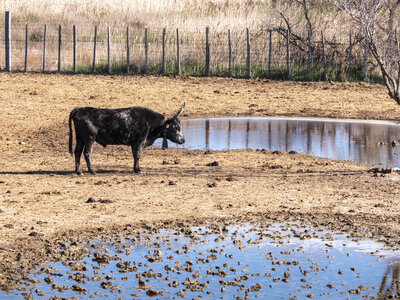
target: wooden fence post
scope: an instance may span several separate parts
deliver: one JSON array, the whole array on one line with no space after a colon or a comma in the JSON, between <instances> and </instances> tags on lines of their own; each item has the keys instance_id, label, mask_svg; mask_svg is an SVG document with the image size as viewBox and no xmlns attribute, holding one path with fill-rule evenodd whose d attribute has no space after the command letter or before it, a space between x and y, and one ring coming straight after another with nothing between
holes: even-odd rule
<instances>
[{"instance_id":1,"label":"wooden fence post","mask_svg":"<svg viewBox=\"0 0 400 300\"><path fill-rule=\"evenodd\" d=\"M165 74L166 70L166 66L165 53L166 55L165 49L166 33L166 29L164 26L162 36L162 74Z\"/></svg>"},{"instance_id":2,"label":"wooden fence post","mask_svg":"<svg viewBox=\"0 0 400 300\"><path fill-rule=\"evenodd\" d=\"M62 27L63 26L59 25L58 44L58 67L57 69L59 73L61 70L61 57L62 41Z\"/></svg>"},{"instance_id":3,"label":"wooden fence post","mask_svg":"<svg viewBox=\"0 0 400 300\"><path fill-rule=\"evenodd\" d=\"M290 68L290 52L289 45L290 35L290 31L288 28L286 31L286 47L287 53L286 57L287 63L287 79L289 80L291 79Z\"/></svg>"},{"instance_id":4,"label":"wooden fence post","mask_svg":"<svg viewBox=\"0 0 400 300\"><path fill-rule=\"evenodd\" d=\"M390 43L389 56L389 69L390 75L392 75L393 67L393 34L391 31L389 34Z\"/></svg>"},{"instance_id":5,"label":"wooden fence post","mask_svg":"<svg viewBox=\"0 0 400 300\"><path fill-rule=\"evenodd\" d=\"M45 72L46 55L46 40L47 30L47 26L46 24L44 25L43 46L43 73Z\"/></svg>"},{"instance_id":6,"label":"wooden fence post","mask_svg":"<svg viewBox=\"0 0 400 300\"><path fill-rule=\"evenodd\" d=\"M77 26L73 25L73 70L74 74L76 71L76 56L77 48L76 31L76 27Z\"/></svg>"},{"instance_id":7,"label":"wooden fence post","mask_svg":"<svg viewBox=\"0 0 400 300\"><path fill-rule=\"evenodd\" d=\"M309 28L308 33L308 58L307 62L308 74L308 81L311 81L311 31Z\"/></svg>"},{"instance_id":8,"label":"wooden fence post","mask_svg":"<svg viewBox=\"0 0 400 300\"><path fill-rule=\"evenodd\" d=\"M250 35L249 28L246 28L246 33L247 51L247 59L246 63L247 67L247 78L250 78L251 76L251 60L250 53L251 55L250 44Z\"/></svg>"},{"instance_id":9,"label":"wooden fence post","mask_svg":"<svg viewBox=\"0 0 400 300\"><path fill-rule=\"evenodd\" d=\"M148 29L146 25L145 30L145 74L148 74L149 69L148 62Z\"/></svg>"},{"instance_id":10,"label":"wooden fence post","mask_svg":"<svg viewBox=\"0 0 400 300\"><path fill-rule=\"evenodd\" d=\"M28 50L28 24L26 24L26 34L25 38L26 36L25 43L25 57L24 68L24 72L27 72L27 66Z\"/></svg>"},{"instance_id":11,"label":"wooden fence post","mask_svg":"<svg viewBox=\"0 0 400 300\"><path fill-rule=\"evenodd\" d=\"M323 31L321 31L322 50L323 58L323 63L324 75L323 80L326 81L327 79L327 69L326 58L325 47L325 43Z\"/></svg>"},{"instance_id":12,"label":"wooden fence post","mask_svg":"<svg viewBox=\"0 0 400 300\"><path fill-rule=\"evenodd\" d=\"M229 50L228 59L228 76L231 77L232 73L232 54L231 37L231 33L229 28L228 31L228 52Z\"/></svg>"},{"instance_id":13,"label":"wooden fence post","mask_svg":"<svg viewBox=\"0 0 400 300\"><path fill-rule=\"evenodd\" d=\"M130 53L129 36L129 26L127 26L126 33L127 38L126 41L126 47L127 51L126 56L126 73L129 74L130 62Z\"/></svg>"},{"instance_id":14,"label":"wooden fence post","mask_svg":"<svg viewBox=\"0 0 400 300\"><path fill-rule=\"evenodd\" d=\"M205 76L209 76L210 74L210 54L209 37L209 28L207 25L206 30L206 58L205 65Z\"/></svg>"},{"instance_id":15,"label":"wooden fence post","mask_svg":"<svg viewBox=\"0 0 400 300\"><path fill-rule=\"evenodd\" d=\"M5 14L5 52L6 66L5 70L8 72L12 71L11 70L11 13L8 11L6 11Z\"/></svg>"},{"instance_id":16,"label":"wooden fence post","mask_svg":"<svg viewBox=\"0 0 400 300\"><path fill-rule=\"evenodd\" d=\"M111 48L110 31L110 26L107 26L107 50L108 56L107 54L108 70L108 74L111 74Z\"/></svg>"},{"instance_id":17,"label":"wooden fence post","mask_svg":"<svg viewBox=\"0 0 400 300\"><path fill-rule=\"evenodd\" d=\"M94 43L93 54L93 58L92 73L96 72L95 71L96 59L96 53L97 37L97 25L95 26L94 37Z\"/></svg>"},{"instance_id":18,"label":"wooden fence post","mask_svg":"<svg viewBox=\"0 0 400 300\"><path fill-rule=\"evenodd\" d=\"M176 31L176 35L177 49L177 73L179 76L180 72L180 57L179 40L179 31L177 27Z\"/></svg>"},{"instance_id":19,"label":"wooden fence post","mask_svg":"<svg viewBox=\"0 0 400 300\"><path fill-rule=\"evenodd\" d=\"M267 30L269 31L269 42L268 59L268 77L272 76L271 75L271 64L272 48L272 31L271 29Z\"/></svg>"},{"instance_id":20,"label":"wooden fence post","mask_svg":"<svg viewBox=\"0 0 400 300\"><path fill-rule=\"evenodd\" d=\"M349 37L349 48L348 65L348 81L352 80L351 79L351 66L352 50L352 43L351 36L351 32L350 30Z\"/></svg>"},{"instance_id":21,"label":"wooden fence post","mask_svg":"<svg viewBox=\"0 0 400 300\"><path fill-rule=\"evenodd\" d=\"M364 41L364 82L367 82L367 64L368 48L368 42L365 38Z\"/></svg>"}]
</instances>

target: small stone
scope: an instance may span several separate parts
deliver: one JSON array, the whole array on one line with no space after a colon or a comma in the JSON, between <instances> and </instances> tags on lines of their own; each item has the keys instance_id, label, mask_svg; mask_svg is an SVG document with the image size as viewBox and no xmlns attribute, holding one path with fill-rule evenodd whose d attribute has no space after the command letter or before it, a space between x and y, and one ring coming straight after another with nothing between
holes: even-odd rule
<instances>
[{"instance_id":1,"label":"small stone","mask_svg":"<svg viewBox=\"0 0 400 300\"><path fill-rule=\"evenodd\" d=\"M36 232L32 231L34 232L29 233L29 236L34 237L42 237L45 235L42 233Z\"/></svg>"},{"instance_id":2,"label":"small stone","mask_svg":"<svg viewBox=\"0 0 400 300\"><path fill-rule=\"evenodd\" d=\"M349 294L360 294L360 290L358 289L351 289L353 290L349 290Z\"/></svg>"},{"instance_id":3,"label":"small stone","mask_svg":"<svg viewBox=\"0 0 400 300\"><path fill-rule=\"evenodd\" d=\"M219 166L219 163L216 161L206 164L206 166Z\"/></svg>"},{"instance_id":4,"label":"small stone","mask_svg":"<svg viewBox=\"0 0 400 300\"><path fill-rule=\"evenodd\" d=\"M47 277L45 278L44 279L45 283L49 284L53 283L53 279L51 277Z\"/></svg>"},{"instance_id":5,"label":"small stone","mask_svg":"<svg viewBox=\"0 0 400 300\"><path fill-rule=\"evenodd\" d=\"M262 285L261 283L257 283L257 284L251 287L250 290L252 292L260 291L262 289Z\"/></svg>"},{"instance_id":6,"label":"small stone","mask_svg":"<svg viewBox=\"0 0 400 300\"><path fill-rule=\"evenodd\" d=\"M97 201L92 197L91 197L85 202L88 203L93 203Z\"/></svg>"},{"instance_id":7,"label":"small stone","mask_svg":"<svg viewBox=\"0 0 400 300\"><path fill-rule=\"evenodd\" d=\"M90 279L93 281L102 281L104 279L103 276L98 275L93 277Z\"/></svg>"},{"instance_id":8,"label":"small stone","mask_svg":"<svg viewBox=\"0 0 400 300\"><path fill-rule=\"evenodd\" d=\"M86 292L86 288L85 290L82 286L78 285L73 285L72 288L73 291L80 293Z\"/></svg>"},{"instance_id":9,"label":"small stone","mask_svg":"<svg viewBox=\"0 0 400 300\"><path fill-rule=\"evenodd\" d=\"M113 203L113 201L108 199L99 199L99 201L97 202L105 204L109 203Z\"/></svg>"},{"instance_id":10,"label":"small stone","mask_svg":"<svg viewBox=\"0 0 400 300\"><path fill-rule=\"evenodd\" d=\"M69 265L70 266L72 271L86 271L89 269L81 263L77 262L70 262Z\"/></svg>"},{"instance_id":11,"label":"small stone","mask_svg":"<svg viewBox=\"0 0 400 300\"><path fill-rule=\"evenodd\" d=\"M110 281L105 281L100 284L101 288L106 289L108 289L112 287L112 282Z\"/></svg>"},{"instance_id":12,"label":"small stone","mask_svg":"<svg viewBox=\"0 0 400 300\"><path fill-rule=\"evenodd\" d=\"M160 294L160 292L154 289L150 289L146 291L146 295L150 297L152 297L156 296Z\"/></svg>"}]
</instances>

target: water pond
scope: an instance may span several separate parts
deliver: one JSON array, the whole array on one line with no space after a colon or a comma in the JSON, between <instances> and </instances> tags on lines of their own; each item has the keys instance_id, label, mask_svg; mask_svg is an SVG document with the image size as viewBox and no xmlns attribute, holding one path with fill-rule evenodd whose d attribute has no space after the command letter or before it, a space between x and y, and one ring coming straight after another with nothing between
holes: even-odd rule
<instances>
[{"instance_id":1,"label":"water pond","mask_svg":"<svg viewBox=\"0 0 400 300\"><path fill-rule=\"evenodd\" d=\"M319 119L283 118L217 118L215 119L201 119L181 120L186 141L183 146L176 146L190 149L219 150L248 149L260 149L286 151L295 151L299 153L338 160L348 160L383 167L400 167L400 148L396 146L400 138L400 125L383 121L372 121Z\"/></svg>"},{"instance_id":2,"label":"water pond","mask_svg":"<svg viewBox=\"0 0 400 300\"><path fill-rule=\"evenodd\" d=\"M105 240L97 240L86 246L91 250L90 255L80 261L60 262L52 263L38 270L31 277L36 283L24 291L0 292L0 299L17 299L23 296L37 298L65 298L140 299L146 297L154 297L160 299L200 298L205 299L243 299L247 298L274 299L305 299L309 298L346 299L374 298L380 293L391 294L392 275L398 274L397 252L369 240L353 240L342 234L292 223L294 224L275 224L253 225L247 224L197 227L178 230L161 230L156 233L143 231L131 236L121 235Z\"/></svg>"}]
</instances>

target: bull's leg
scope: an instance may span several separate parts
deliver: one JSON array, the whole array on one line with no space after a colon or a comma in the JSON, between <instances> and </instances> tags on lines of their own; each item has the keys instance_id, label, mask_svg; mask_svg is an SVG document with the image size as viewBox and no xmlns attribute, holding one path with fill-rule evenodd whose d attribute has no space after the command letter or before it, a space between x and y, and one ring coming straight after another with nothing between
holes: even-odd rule
<instances>
[{"instance_id":1,"label":"bull's leg","mask_svg":"<svg viewBox=\"0 0 400 300\"><path fill-rule=\"evenodd\" d=\"M76 145L74 153L75 154L75 158L76 172L78 175L82 175L82 171L80 167L80 160L81 156L84 146L84 145L81 139L77 138L76 141Z\"/></svg>"},{"instance_id":2,"label":"bull's leg","mask_svg":"<svg viewBox=\"0 0 400 300\"><path fill-rule=\"evenodd\" d=\"M141 173L141 170L139 166L139 162L141 150L142 150L140 145L132 145L131 148L132 148L132 152L134 160L134 172L137 173Z\"/></svg>"},{"instance_id":3,"label":"bull's leg","mask_svg":"<svg viewBox=\"0 0 400 300\"><path fill-rule=\"evenodd\" d=\"M96 174L92 166L91 159L91 154L93 145L93 141L91 140L90 140L86 143L85 144L84 151L84 155L87 165L88 169L92 174Z\"/></svg>"}]
</instances>

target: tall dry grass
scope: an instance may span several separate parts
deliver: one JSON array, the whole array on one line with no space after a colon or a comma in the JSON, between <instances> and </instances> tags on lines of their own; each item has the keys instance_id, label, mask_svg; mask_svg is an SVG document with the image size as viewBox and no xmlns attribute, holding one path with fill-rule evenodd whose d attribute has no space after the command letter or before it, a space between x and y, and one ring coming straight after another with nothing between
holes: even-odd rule
<instances>
[{"instance_id":1,"label":"tall dry grass","mask_svg":"<svg viewBox=\"0 0 400 300\"><path fill-rule=\"evenodd\" d=\"M98 41L98 62L104 64L106 60L106 26L111 26L113 61L123 62L125 53L126 26L131 29L132 63L142 66L144 61L144 29L147 25L149 32L149 58L152 64L160 64L162 28L167 28L167 59L173 70L176 54L175 29L179 28L181 44L181 60L194 62L196 68L201 69L204 62L205 28L210 26L211 40L211 56L212 70L214 74L226 67L228 54L227 29L231 30L233 63L244 71L246 60L246 45L245 28L251 28L252 63L266 69L267 61L268 29L286 28L289 23L293 35L291 46L292 53L291 60L292 65L304 65L307 58L307 51L306 39L308 26L301 6L292 1L263 0L108 0L99 1L91 0L1 0L0 16L6 11L11 11L12 16L14 59L14 68L21 69L24 61L25 24L29 24L29 40L28 69L40 70L42 61L41 50L43 46L43 26L47 23L47 70L55 70L57 63L58 24L63 25L63 39L62 66L72 65L72 26L76 24L78 33L78 65L90 65L92 61L94 26L99 26ZM323 31L328 42L326 52L333 67L345 68L348 43L349 21L335 6L324 0L312 0L308 13L313 26L314 64L320 63L321 43L320 32ZM278 67L285 65L285 40L281 30L274 34L273 42L272 65ZM361 59L362 53L355 48L353 52L356 61ZM0 31L0 39L4 41L4 31ZM4 59L0 55L0 68Z\"/></svg>"},{"instance_id":2,"label":"tall dry grass","mask_svg":"<svg viewBox=\"0 0 400 300\"><path fill-rule=\"evenodd\" d=\"M45 22L50 25L67 24L85 25L106 24L113 26L124 26L129 25L133 26L166 27L186 29L200 28L210 26L218 30L229 28L233 29L237 28L258 26L266 21L267 17L273 14L270 0L259 1L245 0L154 0L150 1L140 0L105 0L101 1L87 0L44 0L40 1L34 0L2 0L1 13L7 10L12 11L15 24L21 24L37 22Z\"/></svg>"}]
</instances>

